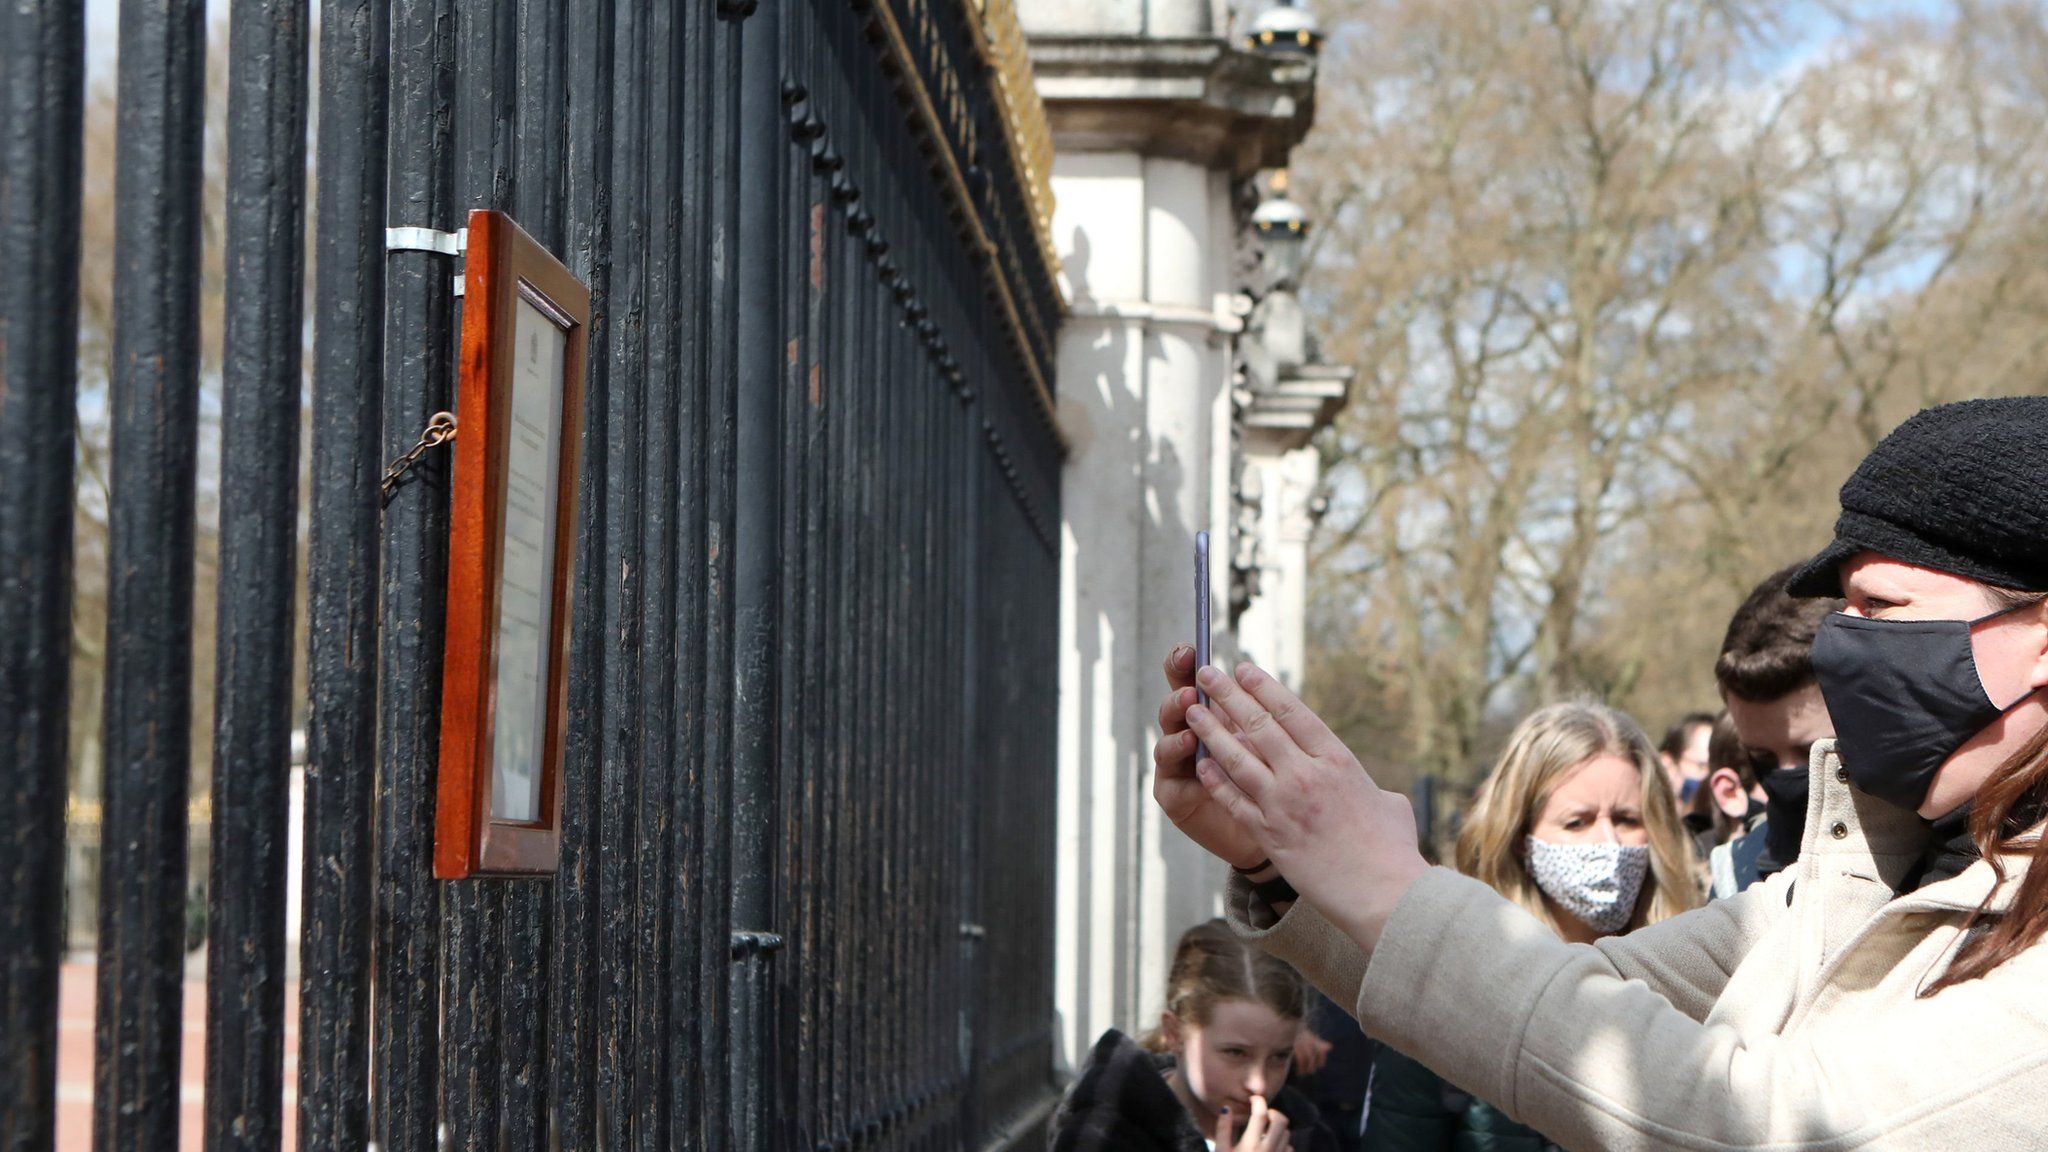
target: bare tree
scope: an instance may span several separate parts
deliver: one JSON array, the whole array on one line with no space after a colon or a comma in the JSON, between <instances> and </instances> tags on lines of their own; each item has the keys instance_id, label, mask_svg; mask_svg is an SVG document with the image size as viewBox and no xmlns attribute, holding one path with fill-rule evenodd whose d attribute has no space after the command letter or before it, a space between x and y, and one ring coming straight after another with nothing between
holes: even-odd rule
<instances>
[{"instance_id":1,"label":"bare tree","mask_svg":"<svg viewBox=\"0 0 2048 1152\"><path fill-rule=\"evenodd\" d=\"M1681 478L1690 508L1675 509L1613 555L1619 566L1634 549L1662 563L1616 570L1614 600L1588 649L1629 673L1617 698L1647 719L1662 720L1713 698L1708 670L1727 612L1755 579L1815 549L1828 534L1840 481L1887 430L1921 406L1974 396L2039 390L2048 362L2048 278L2041 269L2048 238L2037 209L2048 189L2048 108L2039 79L2045 23L2039 6L1960 4L1938 19L1899 15L1850 26L1838 44L1786 83L1782 114L1770 140L1779 164L1760 198L1775 275L1750 307L1771 318L1757 370L1737 373L1658 454ZM1656 613L1652 581L1675 570L1696 574L1698 620Z\"/></svg>"},{"instance_id":2,"label":"bare tree","mask_svg":"<svg viewBox=\"0 0 2048 1152\"><path fill-rule=\"evenodd\" d=\"M1834 34L1815 40L1816 13L1780 3L1702 0L1427 3L1422 0L1358 0L1342 9L1325 63L1322 122L1298 170L1320 217L1315 299L1334 354L1361 367L1355 400L1324 446L1334 499L1318 549L1318 695L1386 757L1455 781L1482 769L1490 732L1532 699L1588 690L1651 713L1703 698L1725 613L1746 585L1819 538L1841 473L1900 416L1928 401L2019 387L2040 372L2040 326L2012 322L2039 304L2040 225L2026 214L2043 174L2040 61L2013 47L2040 33L2038 10L1963 4L1942 20L1833 13Z\"/></svg>"}]
</instances>

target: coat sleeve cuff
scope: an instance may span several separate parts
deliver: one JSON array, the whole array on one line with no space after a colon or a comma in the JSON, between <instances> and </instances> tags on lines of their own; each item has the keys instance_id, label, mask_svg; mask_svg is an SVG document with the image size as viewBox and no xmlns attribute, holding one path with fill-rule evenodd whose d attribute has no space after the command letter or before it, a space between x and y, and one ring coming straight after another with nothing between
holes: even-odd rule
<instances>
[{"instance_id":1,"label":"coat sleeve cuff","mask_svg":"<svg viewBox=\"0 0 2048 1152\"><path fill-rule=\"evenodd\" d=\"M1362 949L1305 900L1294 902L1284 916L1278 916L1251 887L1247 879L1232 870L1225 893L1226 919L1236 934L1291 965L1336 1004L1348 1006L1358 1004L1360 987L1365 975L1367 959Z\"/></svg>"}]
</instances>

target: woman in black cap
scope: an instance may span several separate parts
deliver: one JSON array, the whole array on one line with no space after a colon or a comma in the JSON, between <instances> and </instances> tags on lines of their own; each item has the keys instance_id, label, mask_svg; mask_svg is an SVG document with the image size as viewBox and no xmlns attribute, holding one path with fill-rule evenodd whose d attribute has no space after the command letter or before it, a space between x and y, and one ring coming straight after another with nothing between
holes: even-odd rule
<instances>
[{"instance_id":1,"label":"woman in black cap","mask_svg":"<svg viewBox=\"0 0 2048 1152\"><path fill-rule=\"evenodd\" d=\"M1881 442L1843 488L1835 540L1794 578L1794 593L1847 598L1817 635L1812 662L1840 738L1814 746L1805 842L1796 865L1748 891L1640 932L1590 945L1565 944L1487 886L1422 861L1406 799L1378 789L1334 735L1277 681L1254 668L1200 671L1210 704L1196 707L1192 658L1170 659L1154 796L1179 827L1235 868L1226 902L1232 926L1354 1008L1366 1030L1569 1148L1994 1148L2038 1145L2048 1124L2048 867L2031 871L2048 805L2048 431L2048 397L1951 404L1919 413ZM1197 737L1213 758L1192 762Z\"/></svg>"}]
</instances>

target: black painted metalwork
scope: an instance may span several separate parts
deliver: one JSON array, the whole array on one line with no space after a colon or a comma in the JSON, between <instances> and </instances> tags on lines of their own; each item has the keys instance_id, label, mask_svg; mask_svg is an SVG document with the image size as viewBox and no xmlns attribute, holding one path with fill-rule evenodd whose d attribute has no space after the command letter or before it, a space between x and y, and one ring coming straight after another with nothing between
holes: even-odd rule
<instances>
[{"instance_id":1,"label":"black painted metalwork","mask_svg":"<svg viewBox=\"0 0 2048 1152\"><path fill-rule=\"evenodd\" d=\"M616 521L610 509L612 377L607 350L610 338L612 119L614 4L609 0L577 5L574 20L564 15L559 30L565 100L562 175L562 258L593 292L583 449L586 473L578 510L577 571L572 619L572 650L561 859L552 894L552 938L548 952L547 1117L555 1148L596 1148L599 1111L595 1081L600 1042L598 970L601 757L615 725L605 706L611 636L606 615ZM544 105L538 114L553 117L555 105Z\"/></svg>"},{"instance_id":2,"label":"black painted metalwork","mask_svg":"<svg viewBox=\"0 0 2048 1152\"><path fill-rule=\"evenodd\" d=\"M62 0L0 6L0 123L10 126L0 136L0 763L8 766L0 793L0 1017L0 1152L29 1152L50 1147L54 1139L59 972L63 943L63 871L71 618L72 500L84 77L83 6Z\"/></svg>"},{"instance_id":3,"label":"black painted metalwork","mask_svg":"<svg viewBox=\"0 0 2048 1152\"><path fill-rule=\"evenodd\" d=\"M733 934L772 932L775 926L776 778L786 766L783 705L779 632L783 626L785 563L784 451L788 433L781 422L790 360L800 357L799 346L784 347L789 321L783 253L791 241L782 183L789 150L782 105L783 5L768 4L740 25L737 186L742 189L736 223L736 438L736 532L733 580L733 746L729 805L732 835L730 916ZM767 1152L775 1104L774 1039L764 1033L775 1008L768 968L777 954L765 948L735 946L731 968L729 1026L731 1089L727 1111L733 1152Z\"/></svg>"},{"instance_id":4,"label":"black painted metalwork","mask_svg":"<svg viewBox=\"0 0 2048 1152\"><path fill-rule=\"evenodd\" d=\"M378 738L374 820L375 870L372 951L372 1137L384 1152L431 1152L436 1146L441 1096L441 886L431 878L434 778L439 746L439 697L447 559L447 458L426 458L381 508L378 650ZM388 225L451 231L457 226L451 106L456 92L456 6L453 0L393 0L391 14ZM386 253L382 457L390 460L411 447L432 413L453 406L453 263L440 253L406 250Z\"/></svg>"},{"instance_id":5,"label":"black painted metalwork","mask_svg":"<svg viewBox=\"0 0 2048 1152\"><path fill-rule=\"evenodd\" d=\"M1060 307L966 6L919 0L322 0L313 348L299 1130L305 1150L477 1148L946 1149L981 1146L1050 1096L1054 692L1059 444L1050 421L1052 339ZM446 457L429 456L382 502L378 474L456 394L457 255L385 246L386 226L453 230L469 207L505 208L593 288L572 632L562 865L554 880L433 882L429 871L448 509ZM173 1146L184 931L202 4L128 4L123 25L114 531L117 568L110 649L98 1104L101 1148ZM209 1148L278 1148L282 1123L283 857L301 302L306 0L235 0L230 85L226 396L206 1133ZM1 895L0 1152L48 1146L60 897L82 33L74 6L27 4L0 13L7 109L41 109L34 132L5 136L0 546L6 559L0 726L27 772L0 794Z\"/></svg>"},{"instance_id":6,"label":"black painted metalwork","mask_svg":"<svg viewBox=\"0 0 2048 1152\"><path fill-rule=\"evenodd\" d=\"M282 1139L286 891L292 717L294 572L297 527L305 201L307 22L306 0L236 0L229 29L237 50L229 58L225 319L222 391L221 501L236 512L220 522L212 808L216 827L233 830L211 842L208 935L205 1113L208 1151L277 1149Z\"/></svg>"},{"instance_id":7,"label":"black painted metalwork","mask_svg":"<svg viewBox=\"0 0 2048 1152\"><path fill-rule=\"evenodd\" d=\"M619 0L615 7L612 127L610 290L607 301L610 398L603 416L608 466L603 479L609 518L599 579L604 582L603 714L598 772L598 850L594 877L597 909L597 1048L594 1068L598 1147L631 1149L634 1118L644 1113L633 1098L632 1061L634 1057L630 992L638 953L632 939L637 846L643 843L633 823L639 744L645 733L640 691L644 538L648 525L644 479L643 419L647 388L645 357L647 222L651 209L644 195L648 142L645 107L648 84L647 33L654 5L650 0Z\"/></svg>"},{"instance_id":8,"label":"black painted metalwork","mask_svg":"<svg viewBox=\"0 0 2048 1152\"><path fill-rule=\"evenodd\" d=\"M94 1144L100 1149L175 1149L183 998L190 748L192 581L199 356L200 203L204 57L204 3L127 4L121 12L116 156L114 336L110 371L111 459L105 667L103 817L95 1050Z\"/></svg>"},{"instance_id":9,"label":"black painted metalwork","mask_svg":"<svg viewBox=\"0 0 2048 1152\"><path fill-rule=\"evenodd\" d=\"M320 57L321 93L317 164L323 189L317 203L312 462L308 554L308 622L303 913L300 946L299 1142L302 1152L354 1152L368 1144L373 790L375 770L377 582L381 549L377 476L381 475L387 110L389 11L383 0L322 0Z\"/></svg>"},{"instance_id":10,"label":"black painted metalwork","mask_svg":"<svg viewBox=\"0 0 2048 1152\"><path fill-rule=\"evenodd\" d=\"M516 1035L529 1044L534 1021L510 1019L503 1010L507 982L536 979L538 972L514 973L507 968L506 913L513 898L530 899L534 883L470 879L440 883L441 1139L438 1147L463 1152L498 1152L511 1140L502 1098L506 1042ZM518 180L514 152L517 108L516 5L460 3L455 6L453 131L448 142L455 210L453 228L473 209L511 207ZM457 299L452 331L459 331L463 307ZM446 383L460 411L461 398L451 377ZM545 171L536 171L534 184L546 182Z\"/></svg>"}]
</instances>

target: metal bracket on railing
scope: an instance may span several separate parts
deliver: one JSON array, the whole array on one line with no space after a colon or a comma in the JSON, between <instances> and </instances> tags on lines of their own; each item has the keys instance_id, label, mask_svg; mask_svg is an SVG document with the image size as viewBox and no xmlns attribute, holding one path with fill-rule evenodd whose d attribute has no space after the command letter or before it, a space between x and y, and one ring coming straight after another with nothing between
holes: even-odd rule
<instances>
[{"instance_id":1,"label":"metal bracket on railing","mask_svg":"<svg viewBox=\"0 0 2048 1152\"><path fill-rule=\"evenodd\" d=\"M784 940L780 935L772 932L736 931L731 934L731 954L735 959L754 954L768 955L778 951L784 946Z\"/></svg>"},{"instance_id":2,"label":"metal bracket on railing","mask_svg":"<svg viewBox=\"0 0 2048 1152\"><path fill-rule=\"evenodd\" d=\"M468 237L467 227L453 232L421 227L386 227L386 252L407 251L419 251L459 257L466 252ZM464 295L464 275L459 271L453 277L452 289L454 296Z\"/></svg>"},{"instance_id":3,"label":"metal bracket on railing","mask_svg":"<svg viewBox=\"0 0 2048 1152\"><path fill-rule=\"evenodd\" d=\"M454 256L467 251L467 228L460 229L453 232L421 227L388 227L386 231L387 251L425 251Z\"/></svg>"}]
</instances>

